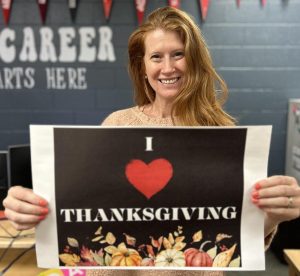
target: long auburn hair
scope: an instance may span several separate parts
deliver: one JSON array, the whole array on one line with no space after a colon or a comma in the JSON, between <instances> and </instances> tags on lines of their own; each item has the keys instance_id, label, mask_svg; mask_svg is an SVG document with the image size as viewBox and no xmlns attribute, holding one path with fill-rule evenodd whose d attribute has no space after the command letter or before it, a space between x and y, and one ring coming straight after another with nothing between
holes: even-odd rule
<instances>
[{"instance_id":1,"label":"long auburn hair","mask_svg":"<svg viewBox=\"0 0 300 276\"><path fill-rule=\"evenodd\" d=\"M192 18L187 13L171 7L164 7L156 10L149 15L146 22L141 25L137 30L133 32L129 39L128 46L129 63L128 70L134 86L135 101L138 106L143 106L153 102L155 99L155 93L145 76L144 56L145 54L145 38L149 32L159 29L166 31L175 31L182 40L185 47L184 52L187 66L184 75L184 83L174 100L172 108L172 117L174 124L178 125L195 126L227 126L234 125L235 120L222 109L222 105L226 102L228 91L226 84L214 69L211 57L204 39L199 28Z\"/></svg>"}]
</instances>

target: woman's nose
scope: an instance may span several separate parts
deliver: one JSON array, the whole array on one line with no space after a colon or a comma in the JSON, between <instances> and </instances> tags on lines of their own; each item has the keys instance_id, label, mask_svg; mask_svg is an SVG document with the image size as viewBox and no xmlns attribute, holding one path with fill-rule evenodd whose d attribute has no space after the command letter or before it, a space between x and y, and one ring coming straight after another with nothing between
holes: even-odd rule
<instances>
[{"instance_id":1,"label":"woman's nose","mask_svg":"<svg viewBox=\"0 0 300 276\"><path fill-rule=\"evenodd\" d=\"M171 73L175 70L173 61L171 59L167 58L165 59L164 60L162 64L162 72L165 73Z\"/></svg>"}]
</instances>

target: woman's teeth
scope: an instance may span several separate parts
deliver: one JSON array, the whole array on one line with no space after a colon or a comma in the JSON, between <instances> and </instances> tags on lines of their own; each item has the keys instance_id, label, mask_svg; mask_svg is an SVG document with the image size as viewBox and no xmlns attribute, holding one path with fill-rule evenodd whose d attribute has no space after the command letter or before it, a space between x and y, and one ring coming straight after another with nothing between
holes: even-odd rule
<instances>
[{"instance_id":1,"label":"woman's teeth","mask_svg":"<svg viewBox=\"0 0 300 276\"><path fill-rule=\"evenodd\" d=\"M160 82L164 84L172 84L179 80L179 76L178 78L170 79L160 79Z\"/></svg>"}]
</instances>

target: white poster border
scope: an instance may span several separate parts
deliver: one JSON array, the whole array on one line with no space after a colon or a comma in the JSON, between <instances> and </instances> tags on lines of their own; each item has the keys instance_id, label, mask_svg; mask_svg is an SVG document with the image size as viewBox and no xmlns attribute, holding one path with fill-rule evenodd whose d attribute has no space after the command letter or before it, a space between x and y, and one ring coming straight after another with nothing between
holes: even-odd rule
<instances>
[{"instance_id":1,"label":"white poster border","mask_svg":"<svg viewBox=\"0 0 300 276\"><path fill-rule=\"evenodd\" d=\"M253 184L260 179L267 177L267 168L272 126L239 126L237 127L192 127L193 128L203 129L240 128L247 129L247 134L244 157L244 185L243 204L241 222L241 245L242 267L176 267L176 270L208 270L219 271L265 270L264 239L264 216L262 211L251 202L251 193L253 189ZM55 190L54 147L54 128L84 128L89 129L96 128L166 128L164 127L130 127L92 126L30 125L31 154L33 186L34 192L45 198L48 202L49 209L51 210L46 219L36 227L36 248L38 267L49 268L54 268L59 267L58 254L59 256L56 217ZM174 270L174 267L134 267L134 269L143 270L151 269L164 270ZM77 267L83 269L132 269L132 267L104 267ZM191 127L172 127L173 128L186 129Z\"/></svg>"}]
</instances>

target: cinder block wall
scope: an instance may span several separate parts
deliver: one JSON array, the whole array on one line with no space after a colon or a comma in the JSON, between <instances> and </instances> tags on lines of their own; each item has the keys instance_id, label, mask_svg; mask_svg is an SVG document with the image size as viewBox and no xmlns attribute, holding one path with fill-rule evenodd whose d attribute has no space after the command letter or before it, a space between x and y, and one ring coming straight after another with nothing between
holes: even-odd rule
<instances>
[{"instance_id":1,"label":"cinder block wall","mask_svg":"<svg viewBox=\"0 0 300 276\"><path fill-rule=\"evenodd\" d=\"M284 173L286 130L288 99L300 97L300 0L269 0L263 9L259 0L242 0L240 8L236 7L235 0L212 0L206 22L200 23L199 5L197 0L182 0L181 8L193 15L200 25L211 51L215 65L218 71L227 82L230 89L230 95L225 109L238 119L240 125L273 124L273 130L269 170L270 175ZM83 124L96 125L110 112L133 105L131 84L128 78L126 68L127 57L126 52L128 35L138 26L133 0L114 0L110 21L105 22L101 0L81 0L78 10L76 22L72 24L66 1L58 0L49 0L47 20L45 26L51 27L54 32L54 44L59 50L58 28L63 27L74 27L77 35L73 42L79 48L80 43L78 33L79 27L94 27L96 31L102 26L109 26L112 30L116 62L68 63L21 62L17 59L12 63L7 64L0 58L0 73L3 80L4 68L21 67L35 67L35 86L31 89L0 89L0 150L5 150L8 145L29 143L28 124ZM39 31L42 26L37 5L35 0L14 0L9 27L16 32L15 44L18 51L22 45L24 27L28 26L34 29L36 48L40 47ZM47 89L45 73L45 67L86 68L86 77L88 86L87 90ZM148 0L146 15L156 8L167 4L167 0ZM3 18L0 17L0 35L4 27Z\"/></svg>"}]
</instances>

